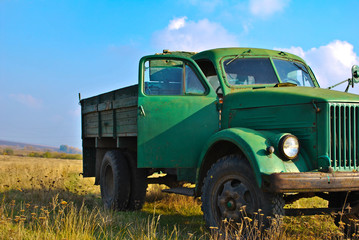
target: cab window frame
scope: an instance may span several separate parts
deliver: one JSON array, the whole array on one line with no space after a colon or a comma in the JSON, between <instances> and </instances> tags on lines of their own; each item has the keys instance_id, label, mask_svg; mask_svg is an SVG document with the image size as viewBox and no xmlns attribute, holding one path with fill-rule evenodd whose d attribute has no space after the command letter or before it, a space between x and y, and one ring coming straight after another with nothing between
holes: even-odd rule
<instances>
[{"instance_id":1,"label":"cab window frame","mask_svg":"<svg viewBox=\"0 0 359 240\"><path fill-rule=\"evenodd\" d=\"M178 97L185 96L207 96L211 92L209 84L201 75L198 71L198 69L200 69L198 65L194 65L191 61L189 61L186 59L178 57L170 56L158 56L153 57L148 57L140 61L141 66L142 64L141 81L141 91L144 96L148 96L150 97L157 96L161 97L162 96L174 96ZM188 67L193 74L196 78L198 82L203 88L204 91L200 93L186 93L186 89L181 89L181 93L179 94L148 94L148 92L146 92L146 72L150 67L151 66L146 67L146 63L148 63L151 61L155 61L157 60L161 60L180 61L182 62L181 66L182 72L182 80L181 84L183 85L187 85L188 84L184 84L183 79L186 83L187 81L187 74L185 69Z\"/></svg>"},{"instance_id":2,"label":"cab window frame","mask_svg":"<svg viewBox=\"0 0 359 240\"><path fill-rule=\"evenodd\" d=\"M273 64L271 57L258 55L259 56L251 56L243 55L245 56L232 55L228 55L230 56L225 56L220 59L220 64L222 75L223 81L226 86L231 89L238 89L249 88L262 87L273 86L279 83L280 83L280 79ZM228 80L227 73L225 69L225 61L231 59L235 59L233 60L242 59L267 59L273 71L273 76L276 78L277 82L275 83L269 83L249 84L231 84Z\"/></svg>"}]
</instances>

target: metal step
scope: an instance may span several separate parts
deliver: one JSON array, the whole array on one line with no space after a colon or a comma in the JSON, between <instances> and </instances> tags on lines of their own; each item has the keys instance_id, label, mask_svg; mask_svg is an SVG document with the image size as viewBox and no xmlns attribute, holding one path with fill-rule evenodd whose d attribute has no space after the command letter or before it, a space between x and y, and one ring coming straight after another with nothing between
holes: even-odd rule
<instances>
[{"instance_id":1,"label":"metal step","mask_svg":"<svg viewBox=\"0 0 359 240\"><path fill-rule=\"evenodd\" d=\"M311 215L316 215L331 214L340 212L343 210L340 208L296 208L298 209L295 208L291 209L284 209L285 211L285 215L288 216ZM349 214L348 209L344 209L343 214Z\"/></svg>"},{"instance_id":2,"label":"metal step","mask_svg":"<svg viewBox=\"0 0 359 240\"><path fill-rule=\"evenodd\" d=\"M165 189L162 190L162 192L178 194L183 195L190 196L194 196L195 190L195 188L178 187L177 188Z\"/></svg>"}]
</instances>

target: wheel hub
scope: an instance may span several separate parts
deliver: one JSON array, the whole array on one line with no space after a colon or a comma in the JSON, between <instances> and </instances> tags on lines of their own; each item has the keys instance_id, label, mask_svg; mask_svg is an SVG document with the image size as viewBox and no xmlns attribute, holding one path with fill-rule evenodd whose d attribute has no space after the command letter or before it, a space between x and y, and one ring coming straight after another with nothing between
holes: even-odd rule
<instances>
[{"instance_id":1,"label":"wheel hub","mask_svg":"<svg viewBox=\"0 0 359 240\"><path fill-rule=\"evenodd\" d=\"M226 218L238 221L241 216L244 216L240 212L241 208L245 206L246 214L253 214L253 202L250 191L246 185L242 182L236 179L232 179L224 182L223 186L218 193L217 198L217 205L220 211L219 213L223 219Z\"/></svg>"},{"instance_id":2,"label":"wheel hub","mask_svg":"<svg viewBox=\"0 0 359 240\"><path fill-rule=\"evenodd\" d=\"M227 203L227 209L230 210L235 210L236 206L235 204L236 204L234 200L235 199L230 199Z\"/></svg>"}]
</instances>

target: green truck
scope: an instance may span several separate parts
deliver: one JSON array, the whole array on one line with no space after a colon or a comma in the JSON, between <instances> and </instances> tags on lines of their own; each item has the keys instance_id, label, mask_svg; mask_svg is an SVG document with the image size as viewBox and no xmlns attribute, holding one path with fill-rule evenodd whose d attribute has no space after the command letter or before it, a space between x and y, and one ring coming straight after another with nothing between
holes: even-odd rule
<instances>
[{"instance_id":1,"label":"green truck","mask_svg":"<svg viewBox=\"0 0 359 240\"><path fill-rule=\"evenodd\" d=\"M139 63L138 84L80 100L82 112L83 177L95 177L95 183L100 185L102 197L105 207L120 210L140 210L145 200L147 184L154 183L166 184L169 188L163 191L201 198L205 222L208 227L220 227L224 218L240 223L242 208L250 216L260 210L266 216L324 213L344 209L342 220L359 216L359 95L320 88L311 68L300 58L287 52L252 48L221 48L196 53L188 52L172 52L165 50L161 53L143 57ZM283 210L284 204L304 197L318 196L329 201L327 209L311 209ZM352 76L348 81L348 87L359 81L358 67L353 65ZM162 173L155 179L153 173Z\"/></svg>"}]
</instances>

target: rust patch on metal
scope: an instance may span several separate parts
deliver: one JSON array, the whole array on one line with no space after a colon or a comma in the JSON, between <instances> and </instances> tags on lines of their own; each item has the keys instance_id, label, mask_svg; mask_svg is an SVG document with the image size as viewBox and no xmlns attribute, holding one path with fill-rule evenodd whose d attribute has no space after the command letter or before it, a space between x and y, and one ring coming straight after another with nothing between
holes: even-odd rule
<instances>
[{"instance_id":1,"label":"rust patch on metal","mask_svg":"<svg viewBox=\"0 0 359 240\"><path fill-rule=\"evenodd\" d=\"M359 173L351 172L335 172L331 173L313 172L305 172L303 173L276 173L269 175L264 175L263 177L265 184L267 190L275 192L287 193L292 192L326 192L349 191L359 191Z\"/></svg>"}]
</instances>

